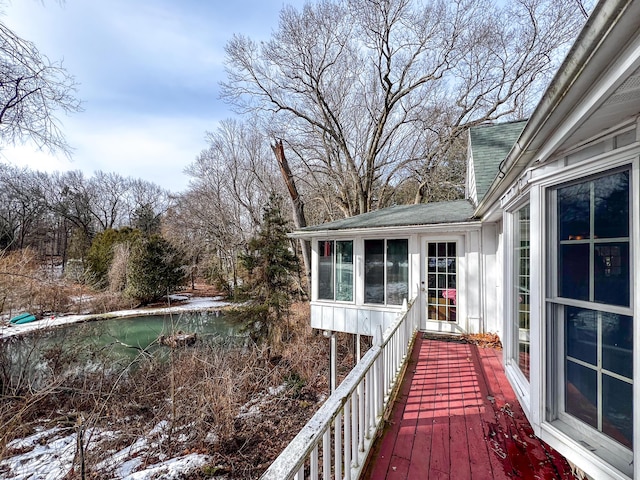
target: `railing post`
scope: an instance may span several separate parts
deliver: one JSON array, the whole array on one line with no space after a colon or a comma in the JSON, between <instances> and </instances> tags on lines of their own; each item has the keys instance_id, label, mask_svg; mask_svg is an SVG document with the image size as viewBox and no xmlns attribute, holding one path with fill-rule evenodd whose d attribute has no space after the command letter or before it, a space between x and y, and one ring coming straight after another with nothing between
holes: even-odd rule
<instances>
[{"instance_id":1,"label":"railing post","mask_svg":"<svg viewBox=\"0 0 640 480\"><path fill-rule=\"evenodd\" d=\"M330 384L331 394L335 391L337 384L337 338L334 331L332 332L330 338L330 356L331 360L330 369Z\"/></svg>"}]
</instances>

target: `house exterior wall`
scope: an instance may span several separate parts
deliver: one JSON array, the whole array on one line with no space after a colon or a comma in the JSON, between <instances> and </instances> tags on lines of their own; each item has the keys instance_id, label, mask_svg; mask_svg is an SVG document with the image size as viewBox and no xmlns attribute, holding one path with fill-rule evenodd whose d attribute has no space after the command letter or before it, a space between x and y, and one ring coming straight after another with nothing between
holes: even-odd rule
<instances>
[{"instance_id":1,"label":"house exterior wall","mask_svg":"<svg viewBox=\"0 0 640 480\"><path fill-rule=\"evenodd\" d=\"M536 434L594 478L637 479L638 454L624 444L602 412L611 401L602 392L602 383L593 388L597 393L598 422L593 428L572 409L570 389L575 387L568 378L568 369L588 364L579 359L567 360L570 351L575 350L567 311L585 312L586 307L581 302L554 298L559 277L557 237L555 231L562 219L558 220L556 192L565 185L575 185L606 176L623 168L629 168L630 213L629 252L631 301L628 307L601 305L604 312L612 318L631 318L633 329L633 372L639 372L640 307L640 289L634 273L640 271L640 245L639 226L640 222L639 167L640 146L636 122L609 129L608 133L564 150L547 158L541 158L538 167L527 170L502 198L504 232L502 252L496 266L501 264L501 284L506 286L501 303L504 322L502 333L506 374L518 396ZM530 206L530 287L528 293L530 328L528 339L530 346L526 376L523 369L521 351L518 346L518 308L523 309L517 292L518 280L513 252L518 246L516 236L516 214L525 204ZM638 432L638 415L640 400L633 400L633 432ZM640 399L640 389L633 373L633 399ZM599 383L608 381L606 365L600 364L603 372L598 373ZM597 344L603 343L603 330L599 330ZM605 242L592 236L591 243ZM634 445L638 445L638 433L634 433ZM609 328L605 322L598 329ZM581 391L588 391L587 386L580 386ZM623 347L609 347L620 351Z\"/></svg>"},{"instance_id":2,"label":"house exterior wall","mask_svg":"<svg viewBox=\"0 0 640 480\"><path fill-rule=\"evenodd\" d=\"M365 257L364 250L365 240L386 239L408 239L408 290L407 301L415 297L421 306L421 330L442 333L477 333L487 331L485 317L492 318L492 328L500 328L497 319L497 294L495 289L497 274L496 226L488 226L483 232L478 222L468 224L397 228L381 231L351 233L340 231L312 239L312 280L311 327L319 329L372 336L379 327L383 331L403 312L402 305L384 305L367 303L364 294L365 272ZM455 243L457 250L457 279L455 305L456 321L431 320L427 318L428 271L427 260L429 243ZM353 300L341 301L319 298L319 270L320 256L319 247L323 241L353 241ZM483 302L484 281L488 281L494 286L492 302ZM483 239L488 246L490 252L486 256L483 251Z\"/></svg>"}]
</instances>

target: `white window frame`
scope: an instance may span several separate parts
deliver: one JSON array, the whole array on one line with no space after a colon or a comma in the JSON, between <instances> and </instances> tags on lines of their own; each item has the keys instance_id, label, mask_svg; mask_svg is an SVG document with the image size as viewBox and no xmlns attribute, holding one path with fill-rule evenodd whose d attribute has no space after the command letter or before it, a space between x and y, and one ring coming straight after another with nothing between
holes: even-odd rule
<instances>
[{"instance_id":1,"label":"white window frame","mask_svg":"<svg viewBox=\"0 0 640 480\"><path fill-rule=\"evenodd\" d=\"M513 287L518 281L516 274L516 263L513 253L516 247L516 214L528 204L530 216L529 220L530 228L530 248L529 255L530 287L529 299L530 303L529 319L530 325L529 339L530 349L534 342L535 302L533 293L535 277L534 264L532 256L534 245L532 245L533 235L531 228L533 224L533 205L528 191L523 195L517 198L505 209L504 220L504 234L506 238L505 246L504 283L503 290L505 298L505 323L504 327L505 335L505 367L510 378L515 385L518 396L526 411L530 411L530 403L531 379L534 374L534 366L535 352L531 351L529 361L530 380L529 381L520 369L517 358L519 351L519 330L515 323L519 321L516 302Z\"/></svg>"},{"instance_id":2,"label":"white window frame","mask_svg":"<svg viewBox=\"0 0 640 480\"><path fill-rule=\"evenodd\" d=\"M312 280L314 284L314 293L313 297L315 301L319 302L349 304L355 304L356 298L356 250L355 252L356 243L353 238L340 238L333 237L331 238L325 238L317 239L315 243L316 253L316 269L315 276ZM352 291L351 300L337 300L336 256L337 250L336 246L337 242L352 242ZM332 263L333 287L333 299L319 298L320 261L320 243L328 241L333 243Z\"/></svg>"},{"instance_id":3,"label":"white window frame","mask_svg":"<svg viewBox=\"0 0 640 480\"><path fill-rule=\"evenodd\" d=\"M361 304L370 307L402 307L402 302L399 304L392 304L388 303L387 286L387 245L389 241L403 240L407 242L407 263L408 267L407 276L407 297L410 297L411 287L411 241L408 236L388 237L377 237L363 237L361 241L362 245L362 266L363 270L361 286L363 303ZM366 274L364 270L366 267L366 250L365 245L367 241L383 241L383 288L384 302L380 303L366 302ZM406 298L407 302L410 299Z\"/></svg>"},{"instance_id":4,"label":"white window frame","mask_svg":"<svg viewBox=\"0 0 640 480\"><path fill-rule=\"evenodd\" d=\"M560 395L555 399L551 398L557 391L564 374L561 368L553 364L551 341L563 346L563 332L553 332L553 305L571 303L549 296L548 292L557 291L551 282L556 281L553 265L557 265L555 247L547 244L549 237L548 228L558 228L554 210L555 204L548 193L564 183L586 179L593 175L604 174L626 165L630 166L630 215L632 220L630 231L631 278L635 279L635 272L640 272L640 223L639 219L640 201L637 193L640 189L640 163L638 159L638 142L617 150L605 152L593 158L565 168L560 172L552 171L536 178L540 194L541 256L531 268L538 268L541 275L539 284L542 289L540 299L544 305L540 312L542 316L538 322L541 356L535 383L532 372L532 392L536 391L539 398L535 399L538 408L533 417L535 421L534 429L539 436L569 458L588 466L587 470L612 478L629 478L628 475L640 477L640 402L635 399L640 399L640 282L633 282L631 294L631 304L629 308L611 307L611 311L634 317L633 362L634 379L633 392L634 430L633 437L634 453L620 451L625 448L618 444L610 451L610 445L605 440L604 445L596 442L591 427L584 425L569 425L560 418L550 418L556 411L557 405L564 405L564 398ZM593 447L606 450L605 455L599 455L593 451Z\"/></svg>"}]
</instances>

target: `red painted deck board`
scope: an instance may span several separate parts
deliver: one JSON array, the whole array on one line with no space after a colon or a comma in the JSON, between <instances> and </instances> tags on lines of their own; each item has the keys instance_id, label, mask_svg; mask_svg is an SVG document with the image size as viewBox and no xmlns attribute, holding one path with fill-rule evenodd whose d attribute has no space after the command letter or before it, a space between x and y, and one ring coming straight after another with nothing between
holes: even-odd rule
<instances>
[{"instance_id":1,"label":"red painted deck board","mask_svg":"<svg viewBox=\"0 0 640 480\"><path fill-rule=\"evenodd\" d=\"M499 479L573 479L569 465L563 457L535 437L531 428L504 373L501 351L458 342L425 339L420 336L417 340L401 387L389 419L389 425L373 447L363 478L380 480L385 479L415 480L430 479L468 480Z\"/></svg>"}]
</instances>

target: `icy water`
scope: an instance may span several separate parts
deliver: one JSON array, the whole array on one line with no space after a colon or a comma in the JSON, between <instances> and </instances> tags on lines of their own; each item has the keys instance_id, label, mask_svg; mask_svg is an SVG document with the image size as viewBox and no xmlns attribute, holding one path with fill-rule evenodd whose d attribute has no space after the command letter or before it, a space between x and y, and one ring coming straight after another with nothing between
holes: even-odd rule
<instances>
[{"instance_id":1,"label":"icy water","mask_svg":"<svg viewBox=\"0 0 640 480\"><path fill-rule=\"evenodd\" d=\"M22 336L11 337L0 343L0 364L4 369L8 366L13 375L44 373L48 370L54 370L57 363L69 357L74 357L74 363L89 366L127 364L146 356L167 356L170 348L159 344L157 340L162 335L167 336L180 332L188 334L196 333L196 345L204 344L224 346L241 344L243 340L239 335L239 327L222 316L212 313L198 312L169 315L156 315L108 319L70 324L43 331L38 331Z\"/></svg>"}]
</instances>

